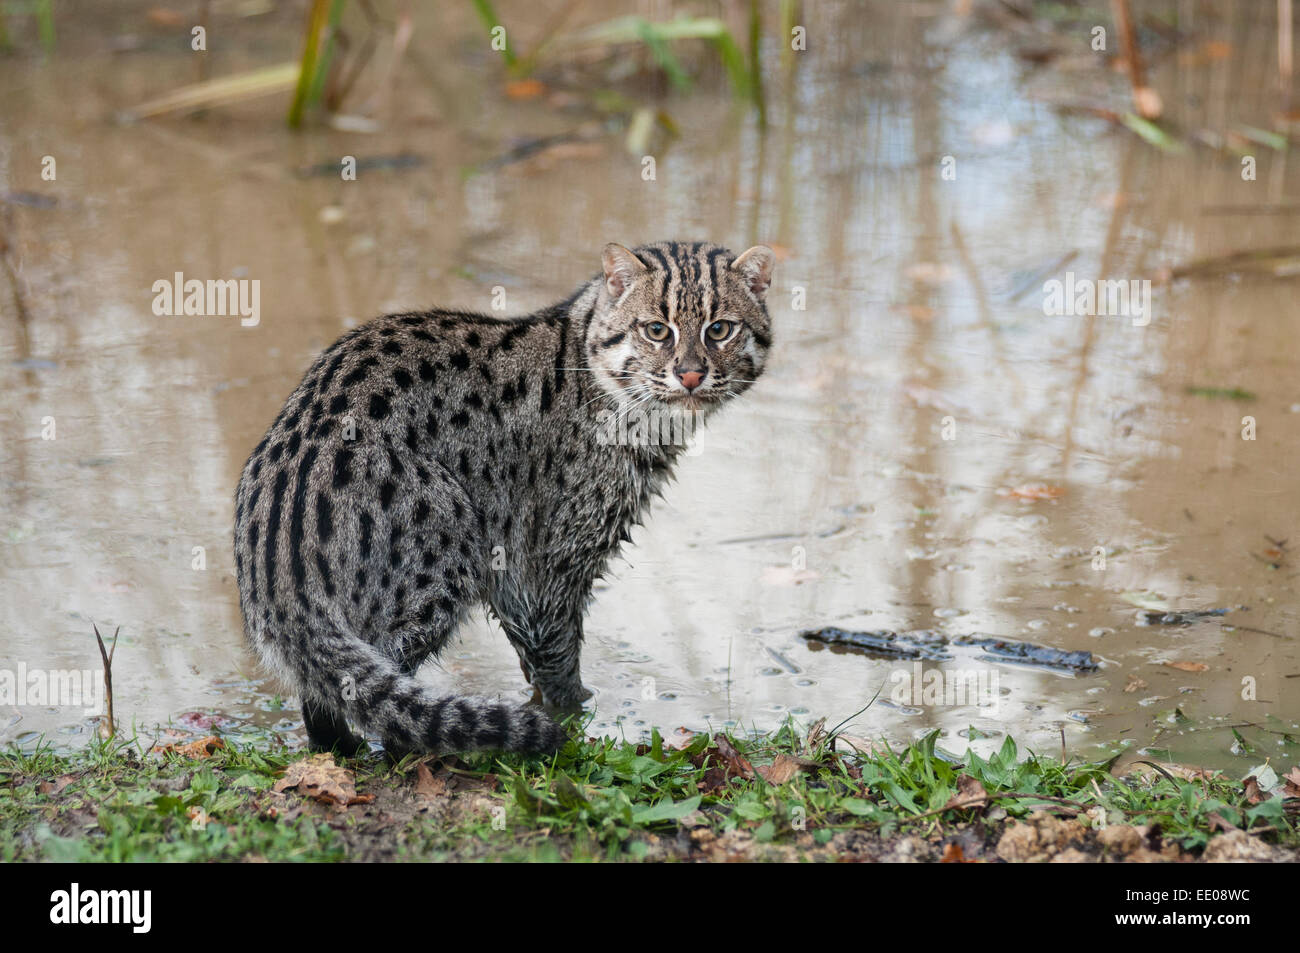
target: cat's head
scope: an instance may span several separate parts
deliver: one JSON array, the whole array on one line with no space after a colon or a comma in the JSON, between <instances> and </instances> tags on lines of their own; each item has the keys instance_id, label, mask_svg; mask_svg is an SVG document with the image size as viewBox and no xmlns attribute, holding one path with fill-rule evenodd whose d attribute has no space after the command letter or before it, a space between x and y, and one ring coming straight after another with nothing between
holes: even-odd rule
<instances>
[{"instance_id":1,"label":"cat's head","mask_svg":"<svg viewBox=\"0 0 1300 953\"><path fill-rule=\"evenodd\" d=\"M749 388L762 372L772 339L770 319L764 302L776 256L768 246L756 245L738 256L722 247L708 243L667 242L630 249L615 243L606 244L602 253L604 280L586 336L587 362L603 390L624 405L706 413Z\"/></svg>"}]
</instances>

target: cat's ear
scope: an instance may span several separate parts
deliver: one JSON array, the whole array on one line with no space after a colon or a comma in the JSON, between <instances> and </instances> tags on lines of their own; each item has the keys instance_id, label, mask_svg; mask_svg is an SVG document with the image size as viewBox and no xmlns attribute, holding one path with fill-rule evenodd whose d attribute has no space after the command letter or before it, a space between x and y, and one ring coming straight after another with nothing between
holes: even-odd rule
<instances>
[{"instance_id":1,"label":"cat's ear","mask_svg":"<svg viewBox=\"0 0 1300 953\"><path fill-rule=\"evenodd\" d=\"M775 263L775 254L771 248L765 245L756 245L745 251L732 262L731 269L739 274L754 295L762 299L771 282L772 273Z\"/></svg>"},{"instance_id":2,"label":"cat's ear","mask_svg":"<svg viewBox=\"0 0 1300 953\"><path fill-rule=\"evenodd\" d=\"M611 242L605 245L602 251L602 262L608 291L614 299L621 297L633 280L647 271L646 266L628 249L620 244Z\"/></svg>"}]
</instances>

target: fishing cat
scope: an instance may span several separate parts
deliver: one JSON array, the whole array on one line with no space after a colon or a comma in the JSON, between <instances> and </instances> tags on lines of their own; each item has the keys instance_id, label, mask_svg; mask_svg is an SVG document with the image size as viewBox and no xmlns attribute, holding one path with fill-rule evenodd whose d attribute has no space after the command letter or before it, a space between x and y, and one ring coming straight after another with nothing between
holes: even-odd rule
<instances>
[{"instance_id":1,"label":"fishing cat","mask_svg":"<svg viewBox=\"0 0 1300 953\"><path fill-rule=\"evenodd\" d=\"M365 748L347 720L379 734L390 754L476 750L554 751L566 737L550 713L575 710L587 696L578 673L583 614L595 582L670 474L683 446L674 441L609 439L611 413L701 419L749 388L762 372L773 339L765 299L775 259L771 249L758 245L738 256L715 244L666 242L629 249L611 242L602 249L603 270L563 302L511 321L449 310L383 316L345 334L316 359L244 466L236 496L234 549L246 637L264 662L300 692L310 745L354 754ZM499 620L544 708L473 696L440 696L413 676L420 664L444 647L469 608L482 603Z\"/></svg>"}]
</instances>

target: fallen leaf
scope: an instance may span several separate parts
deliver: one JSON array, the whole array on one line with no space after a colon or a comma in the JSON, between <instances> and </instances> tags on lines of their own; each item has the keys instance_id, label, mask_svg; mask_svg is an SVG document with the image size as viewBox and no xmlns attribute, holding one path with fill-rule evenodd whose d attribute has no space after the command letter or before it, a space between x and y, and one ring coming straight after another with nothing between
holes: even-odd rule
<instances>
[{"instance_id":1,"label":"fallen leaf","mask_svg":"<svg viewBox=\"0 0 1300 953\"><path fill-rule=\"evenodd\" d=\"M416 795L420 797L433 798L445 797L448 793L448 786L445 772L440 771L439 775L435 777L431 770L424 762L417 764L417 778L415 788Z\"/></svg>"},{"instance_id":2,"label":"fallen leaf","mask_svg":"<svg viewBox=\"0 0 1300 953\"><path fill-rule=\"evenodd\" d=\"M822 717L812 724L808 730L805 742L805 748L806 752L811 753L816 750L826 733L824 727L826 718Z\"/></svg>"},{"instance_id":3,"label":"fallen leaf","mask_svg":"<svg viewBox=\"0 0 1300 953\"><path fill-rule=\"evenodd\" d=\"M1212 832L1227 832L1238 829L1236 825L1225 819L1222 815L1217 812L1212 812L1207 817L1210 823Z\"/></svg>"},{"instance_id":4,"label":"fallen leaf","mask_svg":"<svg viewBox=\"0 0 1300 953\"><path fill-rule=\"evenodd\" d=\"M697 783L698 790L703 794L716 794L726 789L729 775L727 769L721 766L714 766L707 769L702 777Z\"/></svg>"},{"instance_id":5,"label":"fallen leaf","mask_svg":"<svg viewBox=\"0 0 1300 953\"><path fill-rule=\"evenodd\" d=\"M154 748L153 752L164 753L174 753L186 758L195 759L204 759L213 755L216 751L225 747L224 742L216 736L211 736L182 744L169 744Z\"/></svg>"},{"instance_id":6,"label":"fallen leaf","mask_svg":"<svg viewBox=\"0 0 1300 953\"><path fill-rule=\"evenodd\" d=\"M1283 793L1285 797L1300 797L1300 766L1293 766L1291 770L1281 778L1284 784Z\"/></svg>"},{"instance_id":7,"label":"fallen leaf","mask_svg":"<svg viewBox=\"0 0 1300 953\"><path fill-rule=\"evenodd\" d=\"M1255 776L1251 775L1246 778L1244 782L1243 793L1249 804L1258 804L1268 799L1262 792Z\"/></svg>"},{"instance_id":8,"label":"fallen leaf","mask_svg":"<svg viewBox=\"0 0 1300 953\"><path fill-rule=\"evenodd\" d=\"M679 727L669 735L663 738L663 747L672 750L683 750L688 748L695 738L695 734L684 727Z\"/></svg>"},{"instance_id":9,"label":"fallen leaf","mask_svg":"<svg viewBox=\"0 0 1300 953\"><path fill-rule=\"evenodd\" d=\"M807 759L795 757L781 752L775 759L772 765L759 766L756 770L769 784L780 785L786 783L803 770L814 770L820 766L817 762Z\"/></svg>"},{"instance_id":10,"label":"fallen leaf","mask_svg":"<svg viewBox=\"0 0 1300 953\"><path fill-rule=\"evenodd\" d=\"M1162 663L1164 666L1186 672L1203 672L1209 670L1209 666L1203 663L1179 661L1167 661Z\"/></svg>"},{"instance_id":11,"label":"fallen leaf","mask_svg":"<svg viewBox=\"0 0 1300 953\"><path fill-rule=\"evenodd\" d=\"M755 775L753 766L730 742L723 733L719 732L714 737L714 744L729 774L751 780Z\"/></svg>"},{"instance_id":12,"label":"fallen leaf","mask_svg":"<svg viewBox=\"0 0 1300 953\"><path fill-rule=\"evenodd\" d=\"M1014 488L1001 488L997 491L999 496L1033 501L1044 499L1054 499L1062 497L1066 492L1064 488L1045 484L1024 484Z\"/></svg>"},{"instance_id":13,"label":"fallen leaf","mask_svg":"<svg viewBox=\"0 0 1300 953\"><path fill-rule=\"evenodd\" d=\"M374 795L357 796L355 787L354 772L336 764L332 754L321 753L287 765L284 777L277 781L272 789L276 793L281 793L291 788L322 803L344 807L374 801Z\"/></svg>"},{"instance_id":14,"label":"fallen leaf","mask_svg":"<svg viewBox=\"0 0 1300 953\"><path fill-rule=\"evenodd\" d=\"M37 788L38 792L42 794L58 794L74 780L76 776L71 774L64 775L52 780L42 781Z\"/></svg>"},{"instance_id":15,"label":"fallen leaf","mask_svg":"<svg viewBox=\"0 0 1300 953\"><path fill-rule=\"evenodd\" d=\"M1123 690L1126 693L1132 693L1144 689L1148 687L1148 683L1142 679L1134 675L1129 675L1129 680Z\"/></svg>"},{"instance_id":16,"label":"fallen leaf","mask_svg":"<svg viewBox=\"0 0 1300 953\"><path fill-rule=\"evenodd\" d=\"M958 791L948 801L944 806L943 810L973 808L986 806L988 802L987 791L979 780L971 776L962 774L957 777Z\"/></svg>"}]
</instances>

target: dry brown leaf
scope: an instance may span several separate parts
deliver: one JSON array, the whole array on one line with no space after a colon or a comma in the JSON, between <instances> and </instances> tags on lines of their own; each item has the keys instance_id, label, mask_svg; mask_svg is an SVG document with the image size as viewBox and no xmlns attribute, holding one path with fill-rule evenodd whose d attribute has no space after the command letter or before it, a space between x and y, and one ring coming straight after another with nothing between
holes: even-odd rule
<instances>
[{"instance_id":1,"label":"dry brown leaf","mask_svg":"<svg viewBox=\"0 0 1300 953\"><path fill-rule=\"evenodd\" d=\"M948 801L944 806L943 810L956 809L981 808L987 805L988 801L987 791L979 780L971 776L962 774L957 777L958 791Z\"/></svg>"},{"instance_id":2,"label":"dry brown leaf","mask_svg":"<svg viewBox=\"0 0 1300 953\"><path fill-rule=\"evenodd\" d=\"M1244 782L1243 793L1249 804L1259 804L1268 799L1267 795L1263 793L1259 787L1258 782L1255 776L1251 775L1246 778Z\"/></svg>"},{"instance_id":3,"label":"dry brown leaf","mask_svg":"<svg viewBox=\"0 0 1300 953\"><path fill-rule=\"evenodd\" d=\"M74 780L77 776L70 774L64 775L52 780L42 781L37 788L38 792L42 794L58 794Z\"/></svg>"},{"instance_id":4,"label":"dry brown leaf","mask_svg":"<svg viewBox=\"0 0 1300 953\"><path fill-rule=\"evenodd\" d=\"M1128 682L1123 690L1126 693L1131 693L1148 688L1148 683L1139 677L1130 674Z\"/></svg>"},{"instance_id":5,"label":"dry brown leaf","mask_svg":"<svg viewBox=\"0 0 1300 953\"><path fill-rule=\"evenodd\" d=\"M1040 484L1026 484L1013 488L1001 488L997 491L999 496L1032 501L1046 499L1056 499L1065 495L1066 490L1062 487L1038 483Z\"/></svg>"},{"instance_id":6,"label":"dry brown leaf","mask_svg":"<svg viewBox=\"0 0 1300 953\"><path fill-rule=\"evenodd\" d=\"M786 783L803 770L814 770L820 766L817 762L811 760L780 753L775 759L772 765L759 766L755 769L769 784L780 785Z\"/></svg>"},{"instance_id":7,"label":"dry brown leaf","mask_svg":"<svg viewBox=\"0 0 1300 953\"><path fill-rule=\"evenodd\" d=\"M1191 672L1195 673L1204 672L1209 670L1209 666L1205 664L1196 662L1176 661L1167 661L1163 663L1164 666L1186 672Z\"/></svg>"},{"instance_id":8,"label":"dry brown leaf","mask_svg":"<svg viewBox=\"0 0 1300 953\"><path fill-rule=\"evenodd\" d=\"M211 736L182 744L169 744L154 748L153 752L166 753L174 753L190 759L204 759L212 756L216 751L225 747L224 742L216 736Z\"/></svg>"},{"instance_id":9,"label":"dry brown leaf","mask_svg":"<svg viewBox=\"0 0 1300 953\"><path fill-rule=\"evenodd\" d=\"M1239 829L1233 824L1217 812L1213 812L1206 817L1209 820L1212 832L1226 832Z\"/></svg>"},{"instance_id":10,"label":"dry brown leaf","mask_svg":"<svg viewBox=\"0 0 1300 953\"><path fill-rule=\"evenodd\" d=\"M350 770L335 764L333 754L323 753L294 762L287 766L284 776L271 788L274 792L281 793L291 788L322 803L344 807L355 804L368 803L374 800L374 795L357 796L355 786L354 773Z\"/></svg>"},{"instance_id":11,"label":"dry brown leaf","mask_svg":"<svg viewBox=\"0 0 1300 953\"><path fill-rule=\"evenodd\" d=\"M1300 766L1293 766L1291 770L1281 778L1285 782L1283 793L1284 797L1300 797Z\"/></svg>"},{"instance_id":12,"label":"dry brown leaf","mask_svg":"<svg viewBox=\"0 0 1300 953\"><path fill-rule=\"evenodd\" d=\"M663 737L662 741L664 749L677 750L683 750L690 746L695 737L695 734L683 727L678 727L675 731L668 735Z\"/></svg>"},{"instance_id":13,"label":"dry brown leaf","mask_svg":"<svg viewBox=\"0 0 1300 953\"><path fill-rule=\"evenodd\" d=\"M420 797L433 798L445 797L449 791L445 772L440 771L439 775L435 776L427 765L422 762L417 765L417 778L414 792Z\"/></svg>"},{"instance_id":14,"label":"dry brown leaf","mask_svg":"<svg viewBox=\"0 0 1300 953\"><path fill-rule=\"evenodd\" d=\"M805 742L805 752L812 753L821 742L825 735L825 717L822 717L812 724L808 730Z\"/></svg>"},{"instance_id":15,"label":"dry brown leaf","mask_svg":"<svg viewBox=\"0 0 1300 953\"><path fill-rule=\"evenodd\" d=\"M755 775L754 767L746 758L737 751L723 733L719 732L714 737L714 744L729 774L752 780Z\"/></svg>"}]
</instances>

